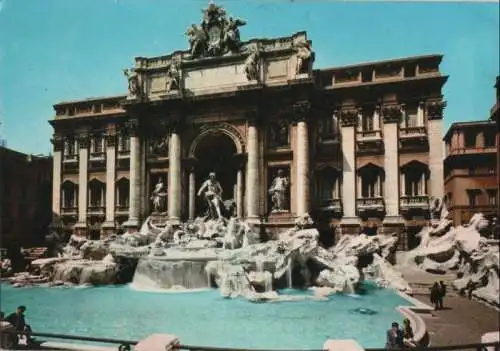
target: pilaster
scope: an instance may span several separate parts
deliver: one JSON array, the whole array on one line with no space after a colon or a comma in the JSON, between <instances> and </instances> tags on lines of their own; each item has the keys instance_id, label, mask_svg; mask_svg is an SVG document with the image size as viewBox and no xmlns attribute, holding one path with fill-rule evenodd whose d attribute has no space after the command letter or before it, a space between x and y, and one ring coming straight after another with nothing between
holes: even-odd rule
<instances>
[{"instance_id":1,"label":"pilaster","mask_svg":"<svg viewBox=\"0 0 500 351\"><path fill-rule=\"evenodd\" d=\"M114 231L115 227L115 222L114 218L115 212L115 193L116 163L116 147L117 137L114 131L108 131L106 138L106 217L104 222L101 227L103 230L105 235L110 234Z\"/></svg>"},{"instance_id":2,"label":"pilaster","mask_svg":"<svg viewBox=\"0 0 500 351\"><path fill-rule=\"evenodd\" d=\"M78 215L78 222L74 225L75 234L82 236L86 236L87 222L88 194L88 151L90 139L88 134L78 134L79 156L79 182Z\"/></svg>"},{"instance_id":3,"label":"pilaster","mask_svg":"<svg viewBox=\"0 0 500 351\"><path fill-rule=\"evenodd\" d=\"M126 123L127 130L130 137L130 169L129 208L129 219L122 225L127 228L129 232L134 232L139 228L140 186L140 142L138 121L133 120Z\"/></svg>"},{"instance_id":4,"label":"pilaster","mask_svg":"<svg viewBox=\"0 0 500 351\"><path fill-rule=\"evenodd\" d=\"M443 113L446 106L446 101L436 101L434 102L428 102L426 105L428 125L429 149L429 162L430 178L429 195L432 197L442 199L444 195L444 173L443 169L444 147L442 140L443 134Z\"/></svg>"},{"instance_id":5,"label":"pilaster","mask_svg":"<svg viewBox=\"0 0 500 351\"><path fill-rule=\"evenodd\" d=\"M248 159L246 173L247 171L246 196L245 194L246 202L246 215L249 220L258 220L259 216L259 193L257 189L259 189L259 136L257 123L258 111L253 109L248 117L247 144Z\"/></svg>"},{"instance_id":6,"label":"pilaster","mask_svg":"<svg viewBox=\"0 0 500 351\"><path fill-rule=\"evenodd\" d=\"M342 234L354 234L359 233L359 219L356 215L356 200L357 196L356 187L356 171L355 148L355 128L359 110L353 106L349 108L345 108L339 111L340 122L341 126L342 144L342 149L343 155L342 160L343 164L342 189L343 211L344 215L341 221Z\"/></svg>"},{"instance_id":7,"label":"pilaster","mask_svg":"<svg viewBox=\"0 0 500 351\"><path fill-rule=\"evenodd\" d=\"M53 173L52 196L52 211L53 221L57 220L58 217L60 217L61 205L61 183L62 179L61 172L62 159L63 147L63 138L59 135L55 134L52 140L53 148Z\"/></svg>"},{"instance_id":8,"label":"pilaster","mask_svg":"<svg viewBox=\"0 0 500 351\"><path fill-rule=\"evenodd\" d=\"M309 212L309 147L308 126L307 122L311 107L309 102L301 102L293 106L296 124L296 142L295 151L296 155L295 159L296 165L296 183L295 187L296 193L296 216L303 216Z\"/></svg>"},{"instance_id":9,"label":"pilaster","mask_svg":"<svg viewBox=\"0 0 500 351\"><path fill-rule=\"evenodd\" d=\"M178 123L171 125L169 143L169 161L168 184L168 213L170 222L174 224L179 224L181 219L182 200L181 185L182 187L181 180L182 173L181 164L181 145L180 126Z\"/></svg>"},{"instance_id":10,"label":"pilaster","mask_svg":"<svg viewBox=\"0 0 500 351\"><path fill-rule=\"evenodd\" d=\"M384 196L386 208L386 219L390 221L399 221L399 176L400 172L399 167L399 126L402 116L403 107L399 104L390 104L382 107L382 111L384 126L384 141L385 145L384 162L385 179L384 188Z\"/></svg>"}]
</instances>

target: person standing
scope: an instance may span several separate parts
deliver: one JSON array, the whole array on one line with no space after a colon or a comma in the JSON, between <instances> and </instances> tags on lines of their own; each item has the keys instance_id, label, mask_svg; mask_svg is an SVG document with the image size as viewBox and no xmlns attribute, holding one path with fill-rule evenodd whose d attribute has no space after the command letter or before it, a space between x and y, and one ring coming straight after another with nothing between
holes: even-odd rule
<instances>
[{"instance_id":1,"label":"person standing","mask_svg":"<svg viewBox=\"0 0 500 351\"><path fill-rule=\"evenodd\" d=\"M439 309L443 309L444 307L443 302L446 295L446 286L442 280L441 282L440 280L438 292L439 290L438 299L438 303Z\"/></svg>"},{"instance_id":2,"label":"person standing","mask_svg":"<svg viewBox=\"0 0 500 351\"><path fill-rule=\"evenodd\" d=\"M430 301L434 306L435 310L438 310L439 308L439 292L440 288L437 282L436 281L430 289Z\"/></svg>"}]
</instances>

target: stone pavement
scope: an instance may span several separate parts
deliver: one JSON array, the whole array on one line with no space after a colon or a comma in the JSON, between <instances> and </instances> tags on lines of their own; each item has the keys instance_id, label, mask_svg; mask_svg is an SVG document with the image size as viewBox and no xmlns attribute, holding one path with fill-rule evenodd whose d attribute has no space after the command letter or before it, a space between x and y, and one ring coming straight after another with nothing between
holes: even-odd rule
<instances>
[{"instance_id":1,"label":"stone pavement","mask_svg":"<svg viewBox=\"0 0 500 351\"><path fill-rule=\"evenodd\" d=\"M434 316L422 316L426 324L432 346L441 346L472 343L477 343L481 342L481 336L487 332L498 331L500 326L499 319L499 312L494 309L476 301L459 296L450 296L444 300L445 310L434 311ZM429 303L429 295L415 295L414 297L425 303Z\"/></svg>"},{"instance_id":2,"label":"stone pavement","mask_svg":"<svg viewBox=\"0 0 500 351\"><path fill-rule=\"evenodd\" d=\"M476 301L458 295L451 285L451 281L455 278L455 274L437 275L406 267L399 267L405 278L414 289L414 297L427 304L430 304L429 297L429 288L434 282L443 280L448 287L447 296L444 301L445 309L436 311L430 316L420 314L424 320L426 324L432 346L441 346L461 344L477 343L481 342L481 336L487 332L498 331L500 327L499 312L493 308Z\"/></svg>"}]
</instances>

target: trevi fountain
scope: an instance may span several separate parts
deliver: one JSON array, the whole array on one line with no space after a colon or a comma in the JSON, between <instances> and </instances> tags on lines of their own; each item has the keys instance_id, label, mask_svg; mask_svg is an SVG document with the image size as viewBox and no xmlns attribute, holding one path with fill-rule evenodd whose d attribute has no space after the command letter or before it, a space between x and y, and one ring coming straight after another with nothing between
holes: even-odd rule
<instances>
[{"instance_id":1,"label":"trevi fountain","mask_svg":"<svg viewBox=\"0 0 500 351\"><path fill-rule=\"evenodd\" d=\"M458 275L453 284L460 291L473 284L475 297L498 306L498 292L499 254L497 245L492 245L480 234L489 224L481 214L475 214L468 225L454 228L448 219L446 207L434 208L431 224L420 232L420 246L400 256L398 266L391 264L397 237L388 235L343 236L333 247L325 248L319 242L319 234L308 214L296 219L295 226L265 242L253 225L231 215L218 195L217 182L211 177L200 189L199 196L206 196L207 214L189 223L157 225L153 219L167 214L160 212L166 193L159 185L152 194L155 211L144 223L138 232L112 235L102 240L90 240L72 235L66 243L58 232L53 232L47 238L54 250L53 257L33 260L31 272L13 274L2 287L2 310L11 310L20 304L28 305L28 322L40 331L105 337L142 338L154 332L169 333L179 336L183 343L211 346L269 348L318 348L325 340L353 338L366 347L382 347L385 340L385 331L392 321L403 319L395 307L411 304L395 292L411 295L412 290L396 267L409 265L419 269L440 273L454 271ZM273 202L278 206L280 202L278 191Z\"/></svg>"}]
</instances>

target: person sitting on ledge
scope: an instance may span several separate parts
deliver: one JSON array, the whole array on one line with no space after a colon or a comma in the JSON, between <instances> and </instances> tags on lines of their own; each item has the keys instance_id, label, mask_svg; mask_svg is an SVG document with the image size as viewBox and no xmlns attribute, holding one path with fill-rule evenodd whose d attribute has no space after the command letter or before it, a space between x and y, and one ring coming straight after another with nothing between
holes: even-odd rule
<instances>
[{"instance_id":1,"label":"person sitting on ledge","mask_svg":"<svg viewBox=\"0 0 500 351\"><path fill-rule=\"evenodd\" d=\"M386 336L386 344L385 348L388 349L393 349L402 348L404 347L403 338L403 333L401 329L400 330L399 325L397 322L393 322L391 327L392 328L387 331Z\"/></svg>"},{"instance_id":2,"label":"person sitting on ledge","mask_svg":"<svg viewBox=\"0 0 500 351\"><path fill-rule=\"evenodd\" d=\"M32 331L30 326L26 324L24 314L26 310L26 306L22 305L18 307L17 306L16 312L13 313L8 316L5 320L15 327L16 331L20 332L21 333L31 333ZM30 344L34 342L34 340L30 335L26 335L26 344Z\"/></svg>"},{"instance_id":3,"label":"person sitting on ledge","mask_svg":"<svg viewBox=\"0 0 500 351\"><path fill-rule=\"evenodd\" d=\"M405 318L403 322L403 342L406 347L415 347L417 346L415 341L414 340L414 334L409 319Z\"/></svg>"}]
</instances>

